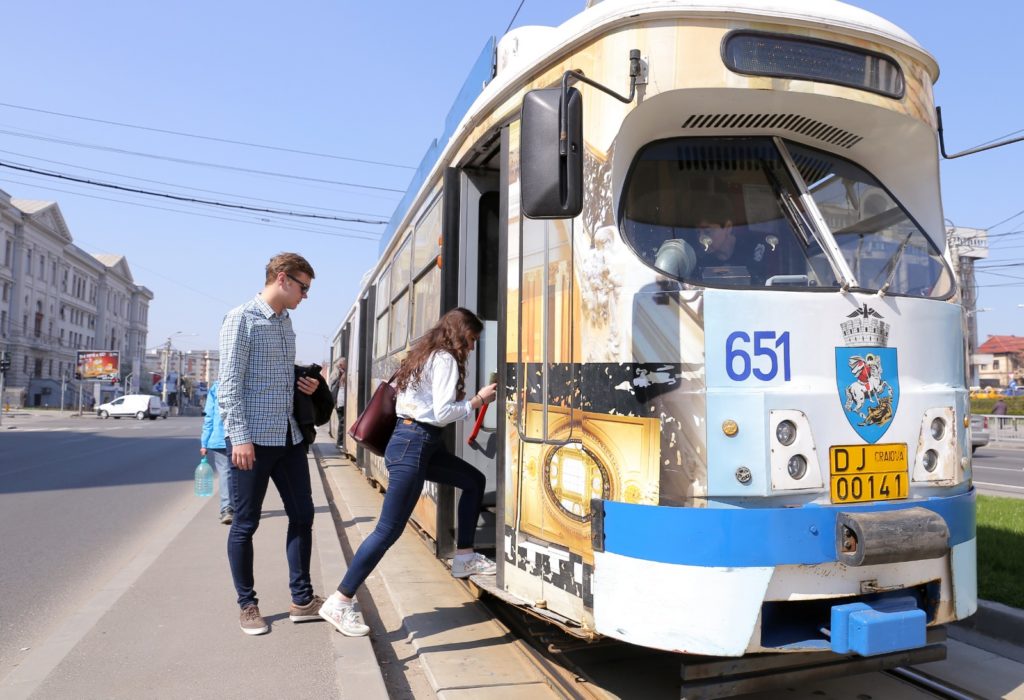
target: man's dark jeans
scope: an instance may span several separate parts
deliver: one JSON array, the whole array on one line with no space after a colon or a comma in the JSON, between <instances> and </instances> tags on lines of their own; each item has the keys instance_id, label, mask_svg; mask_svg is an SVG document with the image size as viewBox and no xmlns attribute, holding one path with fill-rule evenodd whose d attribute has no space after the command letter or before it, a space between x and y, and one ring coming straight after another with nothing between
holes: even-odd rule
<instances>
[{"instance_id":1,"label":"man's dark jeans","mask_svg":"<svg viewBox=\"0 0 1024 700\"><path fill-rule=\"evenodd\" d=\"M351 597L402 533L420 496L425 480L451 485L461 490L457 508L457 548L472 548L487 479L478 469L448 452L444 445L443 429L417 423L407 424L400 420L385 451L385 465L388 471L388 485L381 512L374 530L362 543L354 556L338 589L344 595Z\"/></svg>"},{"instance_id":2,"label":"man's dark jeans","mask_svg":"<svg viewBox=\"0 0 1024 700\"><path fill-rule=\"evenodd\" d=\"M230 484L234 515L227 541L227 553L240 608L259 603L254 588L252 538L259 525L263 503L269 483L272 479L282 499L288 520L286 551L289 569L292 602L301 605L307 604L313 596L310 571L314 509L312 500L310 476L305 447L302 443L293 446L289 436L289 444L282 447L254 445L255 459L251 470L240 470L232 465Z\"/></svg>"}]
</instances>

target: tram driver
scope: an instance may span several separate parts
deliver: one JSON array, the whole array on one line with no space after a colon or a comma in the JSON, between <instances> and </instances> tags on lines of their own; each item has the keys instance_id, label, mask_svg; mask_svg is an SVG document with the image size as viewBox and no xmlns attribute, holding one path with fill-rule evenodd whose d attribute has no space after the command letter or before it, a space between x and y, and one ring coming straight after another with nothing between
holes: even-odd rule
<instances>
[{"instance_id":1,"label":"tram driver","mask_svg":"<svg viewBox=\"0 0 1024 700\"><path fill-rule=\"evenodd\" d=\"M714 284L741 287L764 286L767 280L780 272L781 258L778 236L756 232L745 226L734 226L734 216L727 197L721 194L713 194L700 199L695 206L696 227L688 232L685 238L665 240L658 249L654 263L656 268L679 278L710 282Z\"/></svg>"},{"instance_id":2,"label":"tram driver","mask_svg":"<svg viewBox=\"0 0 1024 700\"><path fill-rule=\"evenodd\" d=\"M778 272L780 260L778 236L759 234L745 226L735 226L728 199L723 195L711 195L701 202L697 228L696 267L696 277L702 280L738 286L764 286L767 279Z\"/></svg>"}]
</instances>

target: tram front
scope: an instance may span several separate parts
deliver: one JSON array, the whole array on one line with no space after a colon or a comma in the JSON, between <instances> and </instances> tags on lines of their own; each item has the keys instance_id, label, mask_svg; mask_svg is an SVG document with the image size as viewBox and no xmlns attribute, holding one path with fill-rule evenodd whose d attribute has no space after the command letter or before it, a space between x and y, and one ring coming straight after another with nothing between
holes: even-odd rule
<instances>
[{"instance_id":1,"label":"tram front","mask_svg":"<svg viewBox=\"0 0 1024 700\"><path fill-rule=\"evenodd\" d=\"M583 87L586 121L574 113L573 98L547 101L547 113L558 114L562 161L537 139L529 108L522 110L522 211L529 219L571 218L580 312L571 323L586 342L580 352L580 407L657 425L652 449L624 449L621 465L605 458L589 412L566 422L604 492L577 516L589 525L593 560L592 617L596 632L638 644L696 654L739 656L751 652L826 650L870 656L926 645L927 628L971 615L976 607L975 534L963 319L956 283L945 256L931 85L938 67L908 36L897 50L890 24L843 16L847 31L786 27L784 18L726 22L682 15L679 24L643 22L616 35L615 47L634 40L645 58L646 90L634 106L605 108L602 96ZM657 477L630 492L628 470L650 462ZM522 246L554 236L525 221ZM584 70L594 82L615 77L605 62ZM570 170L577 145L581 153L578 183ZM556 205L545 212L535 193L545 192ZM541 150L556 168L537 167ZM554 498L567 489L552 476ZM544 466L556 474L554 456Z\"/></svg>"}]
</instances>

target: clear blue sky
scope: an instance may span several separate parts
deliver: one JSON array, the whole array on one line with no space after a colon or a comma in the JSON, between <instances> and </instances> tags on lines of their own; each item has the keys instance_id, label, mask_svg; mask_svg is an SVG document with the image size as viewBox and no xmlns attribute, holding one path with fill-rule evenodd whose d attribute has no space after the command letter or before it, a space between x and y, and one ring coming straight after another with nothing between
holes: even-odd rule
<instances>
[{"instance_id":1,"label":"clear blue sky","mask_svg":"<svg viewBox=\"0 0 1024 700\"><path fill-rule=\"evenodd\" d=\"M441 132L445 114L487 37L504 33L520 0L447 0L435 3L305 0L289 5L255 1L148 3L124 0L90 3L65 0L9 4L4 11L4 103L97 119L384 163L416 166L432 138ZM174 340L183 349L213 348L223 312L259 291L266 259L280 250L295 250L310 259L318 274L308 300L294 314L300 361L320 360L363 275L376 258L379 225L301 220L215 209L108 191L0 169L0 186L17 198L57 200L77 244L88 251L125 254L137 282L154 290L148 345L156 346L177 330L197 334ZM0 159L135 187L206 198L344 216L387 219L404 189L413 170L200 140L0 106ZM935 94L943 109L948 151L960 150L1024 128L1019 52L1024 6L1009 0L922 3L860 0L851 3L880 14L905 29L938 59L941 71ZM945 216L957 225L992 230L991 258L980 269L980 334L1024 334L1024 273L1024 196L1020 191L1024 143L942 164ZM558 24L582 9L585 0L526 0L514 24ZM237 168L373 186L376 190L247 172ZM153 158L56 143L55 139L157 155ZM234 170L174 162L167 157L231 166Z\"/></svg>"}]
</instances>

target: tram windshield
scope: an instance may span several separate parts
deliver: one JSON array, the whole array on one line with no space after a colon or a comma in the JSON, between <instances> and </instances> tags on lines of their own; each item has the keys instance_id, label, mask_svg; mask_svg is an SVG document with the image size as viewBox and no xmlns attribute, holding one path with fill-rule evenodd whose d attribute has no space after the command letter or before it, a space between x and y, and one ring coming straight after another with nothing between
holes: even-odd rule
<instances>
[{"instance_id":1,"label":"tram windshield","mask_svg":"<svg viewBox=\"0 0 1024 700\"><path fill-rule=\"evenodd\" d=\"M945 296L952 289L952 276L940 253L909 216L875 178L854 164L826 153L787 141L787 147L800 174L854 274L860 288L872 290L884 289L887 293L912 296Z\"/></svg>"},{"instance_id":2,"label":"tram windshield","mask_svg":"<svg viewBox=\"0 0 1024 700\"><path fill-rule=\"evenodd\" d=\"M680 138L651 143L639 153L626 182L621 220L624 238L640 258L666 276L699 285L750 288L839 288L839 282L821 246L821 235L800 200L801 188L795 178L802 178L862 288L916 296L944 296L952 286L949 273L935 247L880 184L866 172L842 159L793 143L785 143L798 170L792 173L775 143L769 136L744 138Z\"/></svg>"}]
</instances>

